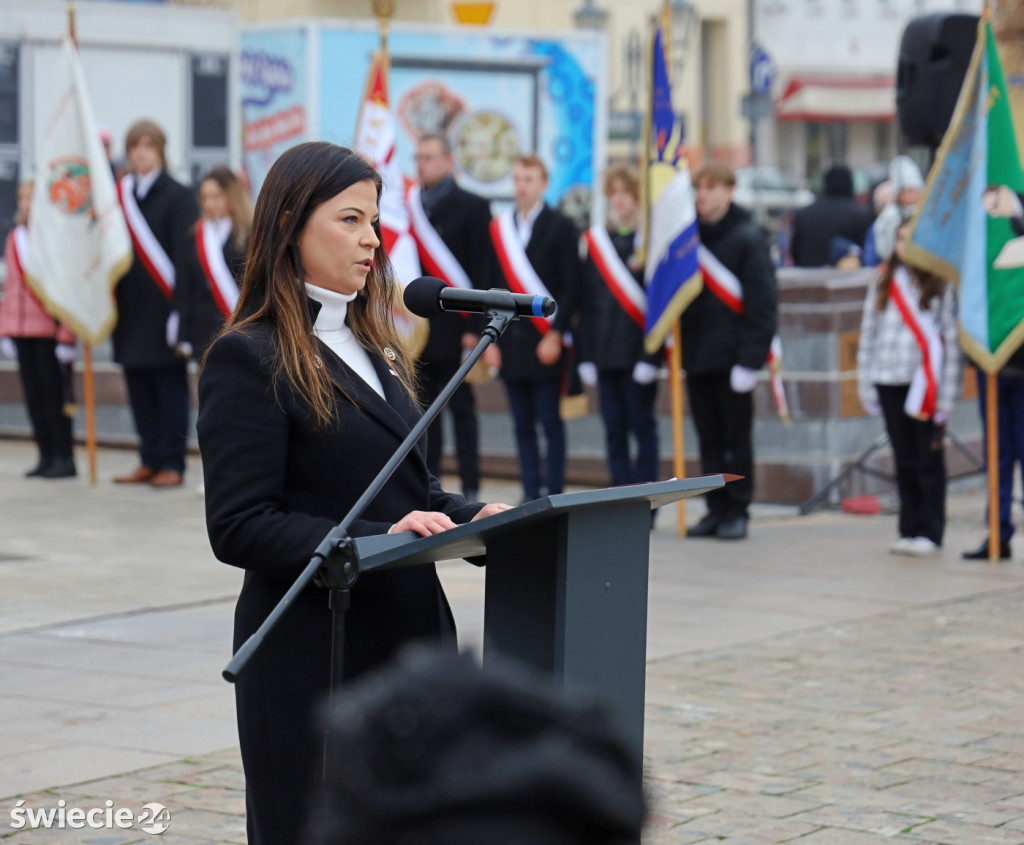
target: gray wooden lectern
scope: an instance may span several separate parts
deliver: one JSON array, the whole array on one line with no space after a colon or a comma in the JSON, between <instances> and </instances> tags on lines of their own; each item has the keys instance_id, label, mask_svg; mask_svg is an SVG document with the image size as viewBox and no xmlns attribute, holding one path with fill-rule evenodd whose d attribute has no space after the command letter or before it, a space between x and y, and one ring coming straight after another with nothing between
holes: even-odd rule
<instances>
[{"instance_id":1,"label":"gray wooden lectern","mask_svg":"<svg viewBox=\"0 0 1024 845\"><path fill-rule=\"evenodd\" d=\"M576 687L604 700L612 708L638 757L642 756L644 709L649 552L652 509L724 486L725 480L720 474L544 497L488 518L425 538L410 533L364 537L354 541L360 571L486 555L484 662L497 652L523 660L551 678L557 688Z\"/></svg>"}]
</instances>

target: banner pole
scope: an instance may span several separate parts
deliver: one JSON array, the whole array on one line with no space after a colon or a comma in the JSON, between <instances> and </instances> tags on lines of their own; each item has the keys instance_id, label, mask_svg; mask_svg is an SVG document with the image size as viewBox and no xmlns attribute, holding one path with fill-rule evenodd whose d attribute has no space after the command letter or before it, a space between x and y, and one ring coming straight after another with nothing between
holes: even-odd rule
<instances>
[{"instance_id":1,"label":"banner pole","mask_svg":"<svg viewBox=\"0 0 1024 845\"><path fill-rule=\"evenodd\" d=\"M97 485L97 452L96 413L92 345L85 341L83 345L83 392L85 409L86 441L89 470L89 481L92 486Z\"/></svg>"},{"instance_id":2,"label":"banner pole","mask_svg":"<svg viewBox=\"0 0 1024 845\"><path fill-rule=\"evenodd\" d=\"M678 320L673 327L672 344L670 352L670 381L674 460L673 471L676 478L686 478L684 418L684 402L682 381L681 333ZM677 503L677 530L680 537L687 536L686 509L686 499L679 499Z\"/></svg>"},{"instance_id":3,"label":"banner pole","mask_svg":"<svg viewBox=\"0 0 1024 845\"><path fill-rule=\"evenodd\" d=\"M990 563L998 563L1000 547L999 492L999 466L998 453L999 449L998 414L998 377L996 372L986 372L986 435L987 453L986 458L987 468L989 541L988 556Z\"/></svg>"}]
</instances>

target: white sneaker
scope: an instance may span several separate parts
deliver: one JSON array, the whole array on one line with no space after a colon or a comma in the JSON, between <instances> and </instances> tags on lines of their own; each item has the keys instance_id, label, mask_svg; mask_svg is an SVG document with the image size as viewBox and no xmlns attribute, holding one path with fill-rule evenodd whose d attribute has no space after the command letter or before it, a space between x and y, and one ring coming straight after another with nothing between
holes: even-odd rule
<instances>
[{"instance_id":1,"label":"white sneaker","mask_svg":"<svg viewBox=\"0 0 1024 845\"><path fill-rule=\"evenodd\" d=\"M939 554L940 547L930 539L925 537L912 538L905 554L915 557L931 557Z\"/></svg>"},{"instance_id":2,"label":"white sneaker","mask_svg":"<svg viewBox=\"0 0 1024 845\"><path fill-rule=\"evenodd\" d=\"M911 548L914 546L915 538L907 537L901 537L899 540L889 546L889 552L894 555L911 555Z\"/></svg>"}]
</instances>

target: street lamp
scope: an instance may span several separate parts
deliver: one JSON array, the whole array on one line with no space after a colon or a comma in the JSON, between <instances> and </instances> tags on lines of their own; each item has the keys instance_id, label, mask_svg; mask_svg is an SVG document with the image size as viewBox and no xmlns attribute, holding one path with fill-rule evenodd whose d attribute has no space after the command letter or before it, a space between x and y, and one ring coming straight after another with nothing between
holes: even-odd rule
<instances>
[{"instance_id":1,"label":"street lamp","mask_svg":"<svg viewBox=\"0 0 1024 845\"><path fill-rule=\"evenodd\" d=\"M579 29L588 30L601 30L605 28L608 15L607 11L596 6L592 0L584 0L583 5L573 12L573 18L575 27Z\"/></svg>"},{"instance_id":2,"label":"street lamp","mask_svg":"<svg viewBox=\"0 0 1024 845\"><path fill-rule=\"evenodd\" d=\"M638 156L638 144L641 134L642 118L639 109L639 96L643 83L643 62L644 58L643 41L640 31L634 28L628 33L625 50L625 57L627 76L627 86L630 109L630 118L635 128L630 132L630 145L631 159L636 160Z\"/></svg>"},{"instance_id":3,"label":"street lamp","mask_svg":"<svg viewBox=\"0 0 1024 845\"><path fill-rule=\"evenodd\" d=\"M670 4L673 69L677 78L681 73L684 59L683 54L688 48L694 27L699 21L699 12L690 0L671 0Z\"/></svg>"}]
</instances>

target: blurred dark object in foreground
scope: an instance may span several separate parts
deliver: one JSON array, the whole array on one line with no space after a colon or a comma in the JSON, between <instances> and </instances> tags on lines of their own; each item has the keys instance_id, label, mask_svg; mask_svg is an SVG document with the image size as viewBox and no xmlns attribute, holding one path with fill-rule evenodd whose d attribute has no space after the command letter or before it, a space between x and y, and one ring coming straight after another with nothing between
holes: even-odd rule
<instances>
[{"instance_id":1,"label":"blurred dark object in foreground","mask_svg":"<svg viewBox=\"0 0 1024 845\"><path fill-rule=\"evenodd\" d=\"M315 795L307 845L616 845L639 842L646 811L641 786L641 765L620 739L606 711L589 700L555 692L519 663L490 661L482 670L470 655L454 656L420 646L407 649L395 664L355 682L341 693L332 713L325 705L320 721L329 729L326 801Z\"/></svg>"}]
</instances>

